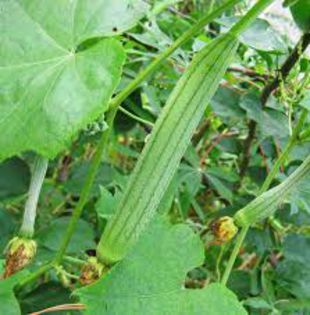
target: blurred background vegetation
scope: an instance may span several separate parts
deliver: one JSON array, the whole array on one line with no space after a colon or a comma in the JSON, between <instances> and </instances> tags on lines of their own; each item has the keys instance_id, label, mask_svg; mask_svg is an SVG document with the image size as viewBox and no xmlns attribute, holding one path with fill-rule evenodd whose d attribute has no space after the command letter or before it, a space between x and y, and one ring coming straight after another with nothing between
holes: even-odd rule
<instances>
[{"instance_id":1,"label":"blurred background vegetation","mask_svg":"<svg viewBox=\"0 0 310 315\"><path fill-rule=\"evenodd\" d=\"M310 109L309 71L310 67L307 52L292 68L287 78L265 101L261 101L264 89L278 74L279 70L302 36L295 24L288 9L283 9L281 1L276 1L274 5L244 33L238 55L224 77L216 94L211 101L160 207L159 211L168 213L173 222L185 222L201 235L206 245L206 257L205 264L189 273L186 282L186 287L195 288L220 278L231 249L230 245L211 245L205 236L209 225L214 219L224 215L231 215L255 197L263 181L286 144L303 109ZM84 258L93 251L107 220L112 214L148 136L171 91L196 52L218 35L224 32L253 1L245 1L232 11L213 22L189 42L180 48L121 105L132 114L118 112L107 158L103 160L89 201L68 250L68 254ZM310 179L290 199L285 201L275 217L278 226L266 221L251 228L228 285L245 302L250 314L273 314L275 307L289 308L287 301L298 299L302 304L299 311L287 310L282 314L310 314L305 308L310 299ZM101 132L105 128L104 117L86 129L66 152L51 162L41 195L36 226L36 238L39 244L38 256L31 268L35 268L52 257L57 249L70 215L78 199L92 157ZM156 55L167 47L207 11L211 10L224 1L200 0L184 1L165 0L149 2L153 5L147 17L137 26L120 37L128 55L122 79L118 91L134 78ZM30 167L34 157L30 152L3 162L0 166L0 246L1 256L7 243L20 225L22 213L30 178ZM49 273L50 281L23 297L23 312L33 312L33 305L44 307L69 302L70 290L77 280L61 271ZM310 153L310 139L306 137L295 145L276 178L274 185L287 177ZM78 270L76 266L68 264L68 271L75 275ZM310 120L308 116L304 129L310 129ZM59 282L66 283L65 289Z\"/></svg>"}]
</instances>

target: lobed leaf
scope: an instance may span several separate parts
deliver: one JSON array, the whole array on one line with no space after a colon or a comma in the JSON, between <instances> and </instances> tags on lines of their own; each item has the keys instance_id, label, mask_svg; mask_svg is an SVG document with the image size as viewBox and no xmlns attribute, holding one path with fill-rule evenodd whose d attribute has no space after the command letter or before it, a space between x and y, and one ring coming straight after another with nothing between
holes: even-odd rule
<instances>
[{"instance_id":1,"label":"lobed leaf","mask_svg":"<svg viewBox=\"0 0 310 315\"><path fill-rule=\"evenodd\" d=\"M184 284L186 273L204 262L204 248L202 243L196 235L185 225L177 225L173 226L162 218L154 220L132 249L124 259L112 268L110 272L94 284L75 291L82 303L86 305L85 314L98 315L117 315L121 314L134 315L202 315L217 315L221 314L238 315L247 314L232 292L220 284L211 284L200 290L185 289Z\"/></svg>"},{"instance_id":2,"label":"lobed leaf","mask_svg":"<svg viewBox=\"0 0 310 315\"><path fill-rule=\"evenodd\" d=\"M13 291L14 286L23 278L29 274L29 272L27 271L22 271L4 280L0 280L0 314L11 315L21 315L20 307L18 302Z\"/></svg>"},{"instance_id":3,"label":"lobed leaf","mask_svg":"<svg viewBox=\"0 0 310 315\"><path fill-rule=\"evenodd\" d=\"M0 71L0 110L2 114L0 121L0 160L27 150L33 150L44 156L52 158L69 144L79 131L105 111L109 100L120 79L121 71L125 56L122 46L116 39L105 38L92 45L80 46L85 40L96 37L109 36L123 31L135 24L145 12L146 6L143 1L116 0L74 1L50 0L7 0L0 3ZM111 20L112 16L118 16L116 20Z\"/></svg>"}]
</instances>

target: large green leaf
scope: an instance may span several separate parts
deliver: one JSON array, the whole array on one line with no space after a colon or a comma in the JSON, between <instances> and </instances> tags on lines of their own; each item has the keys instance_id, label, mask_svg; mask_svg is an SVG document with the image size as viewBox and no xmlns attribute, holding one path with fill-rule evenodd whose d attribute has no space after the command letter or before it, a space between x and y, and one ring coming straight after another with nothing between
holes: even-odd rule
<instances>
[{"instance_id":1,"label":"large green leaf","mask_svg":"<svg viewBox=\"0 0 310 315\"><path fill-rule=\"evenodd\" d=\"M134 24L142 16L146 6L142 1L118 0L69 1L57 0L8 0L0 2L0 70L0 109L1 113L0 126L0 160L26 150L33 150L47 157L53 157L74 138L79 130L95 119L107 109L107 104L119 80L125 56L123 49L117 40L110 38L103 39L93 45L84 45L84 51L79 48L86 39L111 35L123 31Z\"/></svg>"},{"instance_id":2,"label":"large green leaf","mask_svg":"<svg viewBox=\"0 0 310 315\"><path fill-rule=\"evenodd\" d=\"M27 271L22 271L4 280L0 280L0 314L11 315L20 315L21 313L19 304L14 294L13 289L16 284L30 272Z\"/></svg>"},{"instance_id":3,"label":"large green leaf","mask_svg":"<svg viewBox=\"0 0 310 315\"><path fill-rule=\"evenodd\" d=\"M188 271L203 263L204 257L204 250L203 245L197 236L189 228L184 225L171 226L168 222L161 220L156 220L151 223L148 230L144 233L125 259L120 262L104 277L93 285L81 289L76 292L87 309L84 313L94 315L118 315L122 314L131 315L202 315L217 315L221 314L242 315L246 313L232 292L219 284L209 285L201 290L192 290L184 288L185 277Z\"/></svg>"}]
</instances>

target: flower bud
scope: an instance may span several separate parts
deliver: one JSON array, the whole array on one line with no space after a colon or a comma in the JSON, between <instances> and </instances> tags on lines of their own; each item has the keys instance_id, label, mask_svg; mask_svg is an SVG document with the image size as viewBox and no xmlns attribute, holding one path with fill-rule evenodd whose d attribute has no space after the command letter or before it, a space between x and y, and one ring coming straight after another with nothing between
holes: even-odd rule
<instances>
[{"instance_id":1,"label":"flower bud","mask_svg":"<svg viewBox=\"0 0 310 315\"><path fill-rule=\"evenodd\" d=\"M82 268L80 278L80 283L84 285L88 285L94 282L100 278L103 274L104 273L108 271L108 267L99 262L99 260L95 257L90 257L87 262L86 262Z\"/></svg>"},{"instance_id":2,"label":"flower bud","mask_svg":"<svg viewBox=\"0 0 310 315\"><path fill-rule=\"evenodd\" d=\"M4 278L6 278L22 269L30 263L34 257L36 253L37 245L34 240L20 237L14 237L9 243L6 250L6 258L5 267Z\"/></svg>"},{"instance_id":3,"label":"flower bud","mask_svg":"<svg viewBox=\"0 0 310 315\"><path fill-rule=\"evenodd\" d=\"M235 236L238 231L238 229L234 223L234 219L228 216L224 216L214 221L211 225L211 230L216 242L216 243L221 244L225 243L229 241Z\"/></svg>"}]
</instances>

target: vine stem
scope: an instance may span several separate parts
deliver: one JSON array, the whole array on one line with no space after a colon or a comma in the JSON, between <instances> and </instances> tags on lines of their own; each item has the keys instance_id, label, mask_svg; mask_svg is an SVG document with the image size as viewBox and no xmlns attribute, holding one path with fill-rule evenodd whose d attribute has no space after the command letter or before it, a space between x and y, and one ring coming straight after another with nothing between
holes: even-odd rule
<instances>
[{"instance_id":1,"label":"vine stem","mask_svg":"<svg viewBox=\"0 0 310 315\"><path fill-rule=\"evenodd\" d=\"M34 229L37 207L38 201L43 182L45 177L48 165L48 159L41 156L37 156L35 160L34 165L32 172L31 180L27 198L25 206L22 225L20 229L19 234L21 237L32 238L34 233Z\"/></svg>"},{"instance_id":2,"label":"vine stem","mask_svg":"<svg viewBox=\"0 0 310 315\"><path fill-rule=\"evenodd\" d=\"M150 19L160 14L168 8L173 5L177 3L180 0L172 0L168 1L165 1L161 2L158 4L156 4L156 2L149 15L148 16Z\"/></svg>"},{"instance_id":3,"label":"vine stem","mask_svg":"<svg viewBox=\"0 0 310 315\"><path fill-rule=\"evenodd\" d=\"M90 168L87 174L87 176L81 192L80 198L74 210L70 220L65 234L63 240L55 257L54 262L56 265L61 263L66 251L66 249L70 241L76 227L79 219L82 213L84 207L87 202L94 181L103 156L107 147L108 140L110 135L111 127L113 123L117 110L118 109L113 109L107 113L106 120L108 127L103 133L94 156L91 162Z\"/></svg>"},{"instance_id":4,"label":"vine stem","mask_svg":"<svg viewBox=\"0 0 310 315\"><path fill-rule=\"evenodd\" d=\"M57 268L59 264L58 264L54 262L50 262L45 264L39 268L35 271L31 273L20 281L15 287L15 291L18 292L21 288L30 283L34 281L39 277L44 274L48 271L54 268ZM68 256L64 256L63 259L68 262L74 264L78 266L82 266L85 262L82 260L74 257Z\"/></svg>"},{"instance_id":5,"label":"vine stem","mask_svg":"<svg viewBox=\"0 0 310 315\"><path fill-rule=\"evenodd\" d=\"M224 272L223 276L221 280L221 284L226 285L230 275L236 259L249 228L249 226L242 228L237 237L235 245L231 254L227 265Z\"/></svg>"},{"instance_id":6,"label":"vine stem","mask_svg":"<svg viewBox=\"0 0 310 315\"><path fill-rule=\"evenodd\" d=\"M304 109L291 137L290 138L285 148L274 164L270 172L266 178L260 190L258 195L260 195L266 191L267 191L272 181L277 174L279 169L282 164L287 158L292 149L298 140L298 137L302 127L307 117L308 111ZM232 252L230 256L221 281L222 285L226 285L239 252L250 226L245 226L241 228L241 229L238 235Z\"/></svg>"},{"instance_id":7,"label":"vine stem","mask_svg":"<svg viewBox=\"0 0 310 315\"><path fill-rule=\"evenodd\" d=\"M35 271L31 273L26 277L19 281L19 282L15 287L15 292L18 292L21 288L37 279L39 277L44 274L48 271L54 267L55 266L51 263L47 263L39 268Z\"/></svg>"},{"instance_id":8,"label":"vine stem","mask_svg":"<svg viewBox=\"0 0 310 315\"><path fill-rule=\"evenodd\" d=\"M137 121L150 127L153 127L154 125L155 124L148 120L146 120L132 113L126 109L121 106L120 105L119 110L129 117Z\"/></svg>"},{"instance_id":9,"label":"vine stem","mask_svg":"<svg viewBox=\"0 0 310 315\"><path fill-rule=\"evenodd\" d=\"M301 116L295 128L294 129L293 133L281 154L274 164L272 168L264 182L259 191L259 195L265 192L269 188L272 181L275 177L279 170L282 164L284 163L292 149L298 140L298 137L301 131L303 125L307 117L308 113L307 109L304 109L301 114Z\"/></svg>"},{"instance_id":10,"label":"vine stem","mask_svg":"<svg viewBox=\"0 0 310 315\"><path fill-rule=\"evenodd\" d=\"M84 207L88 199L90 191L94 181L103 156L105 152L117 110L121 104L145 79L149 75L155 71L161 63L171 55L174 51L191 38L202 28L211 21L242 0L230 0L210 14L208 14L201 19L191 28L175 41L171 46L161 53L143 70L138 74L136 78L123 89L116 97L111 100L106 119L108 129L104 131L99 142L96 152L93 158L84 184L82 189L80 198L76 207L74 210L63 240L57 253L54 260L54 263L59 264L62 260L68 245L76 227Z\"/></svg>"},{"instance_id":11,"label":"vine stem","mask_svg":"<svg viewBox=\"0 0 310 315\"><path fill-rule=\"evenodd\" d=\"M229 32L233 35L237 36L239 35L248 28L261 12L275 0L258 0L254 6L249 10L245 16L241 19L231 28Z\"/></svg>"},{"instance_id":12,"label":"vine stem","mask_svg":"<svg viewBox=\"0 0 310 315\"><path fill-rule=\"evenodd\" d=\"M83 266L85 263L85 261L81 259L74 257L65 255L63 258L64 261L78 266Z\"/></svg>"}]
</instances>

